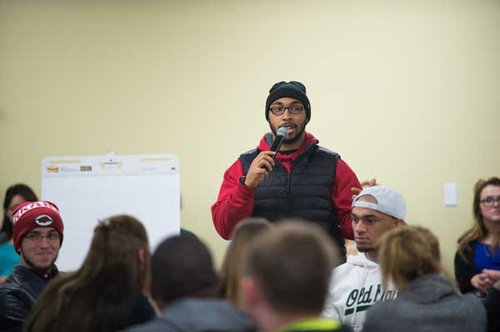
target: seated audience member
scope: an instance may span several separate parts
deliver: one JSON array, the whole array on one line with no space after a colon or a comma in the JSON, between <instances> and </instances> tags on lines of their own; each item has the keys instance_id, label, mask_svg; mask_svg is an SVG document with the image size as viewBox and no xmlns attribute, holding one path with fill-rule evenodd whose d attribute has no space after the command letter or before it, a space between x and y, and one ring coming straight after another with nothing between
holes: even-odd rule
<instances>
[{"instance_id":1,"label":"seated audience member","mask_svg":"<svg viewBox=\"0 0 500 332\"><path fill-rule=\"evenodd\" d=\"M201 241L191 238L179 236L173 236L163 241L158 247L154 253L151 260L152 296L161 312L157 318L149 322L126 330L137 332L155 331L174 332L193 332L200 331L223 332L236 331L240 332L255 331L256 327L245 315L225 300L216 298L217 288L217 278L209 251Z\"/></svg>"},{"instance_id":2,"label":"seated audience member","mask_svg":"<svg viewBox=\"0 0 500 332\"><path fill-rule=\"evenodd\" d=\"M340 320L343 324L349 324L356 331L360 331L364 321L366 310L376 302L385 300L395 297L397 293L394 289L389 288L384 291L381 284L381 275L377 257L378 241L383 234L406 223L404 221L406 210L406 204L404 198L397 192L385 186L374 186L363 189L353 201L352 206L352 222L355 240L359 255L349 256L346 262L335 269L331 282L329 293L324 309L323 316Z\"/></svg>"},{"instance_id":3,"label":"seated audience member","mask_svg":"<svg viewBox=\"0 0 500 332\"><path fill-rule=\"evenodd\" d=\"M449 278L444 275L435 246L428 241L428 236L423 234L421 230L410 226L393 230L382 237L379 252L380 263L384 287L391 281L399 291L396 299L377 304L367 311L363 332L380 331L434 331L439 332L486 331L486 314L480 300L472 294L462 295L458 294Z\"/></svg>"},{"instance_id":4,"label":"seated audience member","mask_svg":"<svg viewBox=\"0 0 500 332\"><path fill-rule=\"evenodd\" d=\"M146 231L142 223L133 217L124 215L109 218L99 222L95 228L89 251L81 267L76 271L63 274L54 280L44 289L25 324L25 331L116 331L132 325L142 323L154 318L155 312L144 293L147 287L149 262L150 258L148 239Z\"/></svg>"},{"instance_id":5,"label":"seated audience member","mask_svg":"<svg viewBox=\"0 0 500 332\"><path fill-rule=\"evenodd\" d=\"M3 204L4 214L0 230L0 285L12 271L14 267L20 263L20 258L14 248L12 241L12 218L14 209L20 204L26 201L38 201L38 198L31 188L23 184L17 184L8 188L6 192Z\"/></svg>"},{"instance_id":6,"label":"seated audience member","mask_svg":"<svg viewBox=\"0 0 500 332\"><path fill-rule=\"evenodd\" d=\"M500 178L493 177L485 181L480 179L474 186L473 211L474 219L474 226L462 235L458 241L458 248L455 258L455 276L461 292L464 293L473 291L478 293L479 296L484 296L492 285L485 272L488 270L500 270Z\"/></svg>"},{"instance_id":7,"label":"seated audience member","mask_svg":"<svg viewBox=\"0 0 500 332\"><path fill-rule=\"evenodd\" d=\"M349 327L343 326L339 321L327 319L320 317L324 304L332 271L339 259L338 250L329 236L319 226L289 221L284 223L279 223L275 227L264 233L251 244L246 257L245 272L242 281L243 306L251 318L255 319L264 331L279 331L283 332L306 331L352 331Z\"/></svg>"},{"instance_id":8,"label":"seated audience member","mask_svg":"<svg viewBox=\"0 0 500 332\"><path fill-rule=\"evenodd\" d=\"M241 307L241 298L240 281L244 266L244 257L251 243L260 235L264 232L268 231L273 225L263 218L248 218L239 222L233 231L231 238L231 242L227 250L220 274L219 296L228 300L238 307Z\"/></svg>"},{"instance_id":9,"label":"seated audience member","mask_svg":"<svg viewBox=\"0 0 500 332\"><path fill-rule=\"evenodd\" d=\"M58 274L58 270L55 264L63 238L64 225L57 208L52 202L38 201L36 202L24 202L17 206L13 212L13 227L12 231L15 250L20 255L21 261L20 265L15 266L14 270L0 287L0 328L4 331L21 331L23 322L36 300L39 294L48 282Z\"/></svg>"},{"instance_id":10,"label":"seated audience member","mask_svg":"<svg viewBox=\"0 0 500 332\"><path fill-rule=\"evenodd\" d=\"M352 187L351 190L352 195L353 193L353 201L359 193L364 189L374 186L378 185L375 178L371 178L373 179L362 181L361 184L362 189L356 187ZM345 239L346 255L349 256L354 256L358 254L360 254L359 253L356 247L356 242L353 240Z\"/></svg>"}]
</instances>

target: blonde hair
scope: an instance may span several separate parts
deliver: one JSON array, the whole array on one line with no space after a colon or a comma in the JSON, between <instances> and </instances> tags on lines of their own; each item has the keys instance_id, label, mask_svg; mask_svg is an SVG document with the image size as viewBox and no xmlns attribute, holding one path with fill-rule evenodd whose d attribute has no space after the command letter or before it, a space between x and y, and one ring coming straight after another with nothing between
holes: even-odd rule
<instances>
[{"instance_id":1,"label":"blonde hair","mask_svg":"<svg viewBox=\"0 0 500 332\"><path fill-rule=\"evenodd\" d=\"M243 265L245 260L244 257L246 255L249 245L261 234L269 230L273 226L266 219L260 218L248 218L239 222L233 231L231 238L232 241L226 252L222 267L219 276L220 280L219 285L219 297L224 298L232 302L235 306L239 306L241 301L241 293L239 283L244 269Z\"/></svg>"},{"instance_id":2,"label":"blonde hair","mask_svg":"<svg viewBox=\"0 0 500 332\"><path fill-rule=\"evenodd\" d=\"M386 290L390 280L393 282L395 287L399 290L403 290L408 289L410 282L417 278L428 274L437 273L444 273L440 261L440 256L439 243L436 237L426 228L414 226L408 226L395 229L384 234L381 239L381 244L378 252L382 274L383 286Z\"/></svg>"},{"instance_id":3,"label":"blonde hair","mask_svg":"<svg viewBox=\"0 0 500 332\"><path fill-rule=\"evenodd\" d=\"M480 206L481 194L484 188L490 185L495 186L500 186L500 178L496 177L492 177L487 180L479 179L474 186L473 209L474 224L473 227L466 231L458 240L458 253L463 259L467 260L464 252L466 248L470 248L469 243L476 240L484 239L489 233L489 232L485 225ZM500 248L500 234L496 233L494 236L490 249L493 254L499 246Z\"/></svg>"}]
</instances>

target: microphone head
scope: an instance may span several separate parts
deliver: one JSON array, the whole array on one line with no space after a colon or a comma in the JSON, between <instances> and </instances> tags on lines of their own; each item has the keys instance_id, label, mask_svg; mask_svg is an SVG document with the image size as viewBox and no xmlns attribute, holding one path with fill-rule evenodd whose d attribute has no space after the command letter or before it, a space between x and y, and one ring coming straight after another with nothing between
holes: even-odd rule
<instances>
[{"instance_id":1,"label":"microphone head","mask_svg":"<svg viewBox=\"0 0 500 332\"><path fill-rule=\"evenodd\" d=\"M280 129L279 127L276 133L276 136L283 136L281 137L286 138L288 135L288 129L284 127L280 127Z\"/></svg>"}]
</instances>

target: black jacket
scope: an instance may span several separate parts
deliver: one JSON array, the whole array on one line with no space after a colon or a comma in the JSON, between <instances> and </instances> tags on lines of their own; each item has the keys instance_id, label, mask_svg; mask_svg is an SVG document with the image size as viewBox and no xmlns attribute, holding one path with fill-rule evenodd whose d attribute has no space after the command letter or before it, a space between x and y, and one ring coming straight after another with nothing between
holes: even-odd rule
<instances>
[{"instance_id":1,"label":"black jacket","mask_svg":"<svg viewBox=\"0 0 500 332\"><path fill-rule=\"evenodd\" d=\"M476 290L471 283L471 279L476 273L474 267L475 241L472 241L465 247L464 252L465 259L458 252L456 252L454 261L455 275L459 288L462 293L475 292Z\"/></svg>"},{"instance_id":2,"label":"black jacket","mask_svg":"<svg viewBox=\"0 0 500 332\"><path fill-rule=\"evenodd\" d=\"M489 332L495 332L500 331L500 290L492 287L488 293L484 303L486 308L487 314L488 329L486 330Z\"/></svg>"},{"instance_id":3,"label":"black jacket","mask_svg":"<svg viewBox=\"0 0 500 332\"><path fill-rule=\"evenodd\" d=\"M53 273L49 275L43 276L21 265L17 265L11 274L0 288L0 331L21 331L23 323L41 291L48 282L57 275L57 269L55 268Z\"/></svg>"}]
</instances>

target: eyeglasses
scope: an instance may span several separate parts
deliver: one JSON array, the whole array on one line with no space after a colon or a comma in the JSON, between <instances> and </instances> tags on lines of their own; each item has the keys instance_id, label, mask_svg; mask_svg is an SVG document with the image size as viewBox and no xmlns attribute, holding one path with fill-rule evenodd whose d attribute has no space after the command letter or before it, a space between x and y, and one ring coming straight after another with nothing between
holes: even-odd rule
<instances>
[{"instance_id":1,"label":"eyeglasses","mask_svg":"<svg viewBox=\"0 0 500 332\"><path fill-rule=\"evenodd\" d=\"M37 232L31 232L27 234L26 234L24 238L25 239L32 242L39 242L44 238L46 238L49 242L53 242L57 241L61 238L60 237L59 233L55 232L50 232L46 234L44 234Z\"/></svg>"},{"instance_id":2,"label":"eyeglasses","mask_svg":"<svg viewBox=\"0 0 500 332\"><path fill-rule=\"evenodd\" d=\"M479 201L482 203L486 206L492 206L496 203L495 202L500 204L500 196L492 197L494 196L489 196Z\"/></svg>"},{"instance_id":3,"label":"eyeglasses","mask_svg":"<svg viewBox=\"0 0 500 332\"><path fill-rule=\"evenodd\" d=\"M291 105L287 107L286 107L282 105L275 105L277 106L272 106L270 107L270 111L276 116L281 116L288 108L288 110L291 114L296 115L301 114L304 110L304 106L300 105Z\"/></svg>"}]
</instances>

